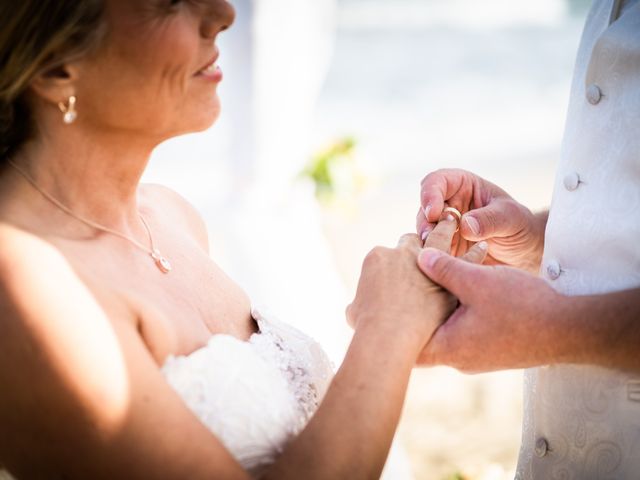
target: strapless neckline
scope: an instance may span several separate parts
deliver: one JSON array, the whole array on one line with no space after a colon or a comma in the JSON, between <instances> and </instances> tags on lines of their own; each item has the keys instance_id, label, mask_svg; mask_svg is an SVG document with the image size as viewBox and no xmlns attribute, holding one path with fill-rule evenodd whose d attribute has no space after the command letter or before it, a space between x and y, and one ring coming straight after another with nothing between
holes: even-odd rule
<instances>
[{"instance_id":1,"label":"strapless neckline","mask_svg":"<svg viewBox=\"0 0 640 480\"><path fill-rule=\"evenodd\" d=\"M253 319L256 325L257 331L253 333L245 340L239 338L233 335L225 333L215 333L210 336L204 345L193 350L192 352L183 354L168 354L164 360L159 366L160 370L163 370L168 363L176 359L188 359L193 356L197 356L199 352L208 349L215 340L220 337L229 339L229 340L238 342L242 344L252 344L256 337L263 335L261 324L254 317ZM252 317L257 314L255 307L252 311Z\"/></svg>"},{"instance_id":2,"label":"strapless neckline","mask_svg":"<svg viewBox=\"0 0 640 480\"><path fill-rule=\"evenodd\" d=\"M228 334L214 334L205 345L189 354L168 357L161 369L164 377L203 424L216 435L238 462L253 476L259 476L266 466L272 463L291 439L300 433L317 409L333 376L333 366L324 352L316 342L296 329L254 308L251 313L259 329L245 341Z\"/></svg>"}]
</instances>

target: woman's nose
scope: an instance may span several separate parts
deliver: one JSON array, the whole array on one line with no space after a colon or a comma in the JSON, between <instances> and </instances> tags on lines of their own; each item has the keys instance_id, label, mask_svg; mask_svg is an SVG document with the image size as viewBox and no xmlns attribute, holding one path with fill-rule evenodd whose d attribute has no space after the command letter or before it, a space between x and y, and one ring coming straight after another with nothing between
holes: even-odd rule
<instances>
[{"instance_id":1,"label":"woman's nose","mask_svg":"<svg viewBox=\"0 0 640 480\"><path fill-rule=\"evenodd\" d=\"M205 10L201 28L201 33L204 38L212 38L222 31L226 30L228 28L233 24L235 17L235 10L228 0L210 0Z\"/></svg>"}]
</instances>

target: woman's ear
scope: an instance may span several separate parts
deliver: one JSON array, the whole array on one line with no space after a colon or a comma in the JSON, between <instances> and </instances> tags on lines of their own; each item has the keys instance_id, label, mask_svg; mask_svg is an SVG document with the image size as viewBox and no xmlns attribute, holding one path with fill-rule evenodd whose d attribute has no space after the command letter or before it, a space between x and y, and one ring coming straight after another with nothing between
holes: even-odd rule
<instances>
[{"instance_id":1,"label":"woman's ear","mask_svg":"<svg viewBox=\"0 0 640 480\"><path fill-rule=\"evenodd\" d=\"M31 89L35 96L48 103L58 104L65 101L76 93L76 85L79 75L79 68L72 64L65 64L45 70L38 74L31 82Z\"/></svg>"}]
</instances>

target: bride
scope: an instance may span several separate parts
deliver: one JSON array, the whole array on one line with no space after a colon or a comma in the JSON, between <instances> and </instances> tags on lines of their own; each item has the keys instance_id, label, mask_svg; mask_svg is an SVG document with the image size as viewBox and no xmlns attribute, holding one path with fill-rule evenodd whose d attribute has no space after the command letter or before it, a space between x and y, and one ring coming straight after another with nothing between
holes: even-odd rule
<instances>
[{"instance_id":1,"label":"bride","mask_svg":"<svg viewBox=\"0 0 640 480\"><path fill-rule=\"evenodd\" d=\"M296 330L251 310L249 299L209 258L206 230L197 213L181 197L161 186L138 184L153 148L170 137L209 128L221 110L215 89L222 79L215 42L218 34L233 23L234 11L225 0L23 0L18 3L0 0L0 477L28 478L376 478L381 472L399 416L410 372L424 346L455 305L455 300L420 274L415 261L424 245L413 235L404 236L396 249L375 248L365 261L357 293L346 314L356 332L344 362L335 375L316 343ZM439 224L426 243L447 251L457 223L451 217ZM466 258L482 262L483 249L475 247Z\"/></svg>"}]
</instances>

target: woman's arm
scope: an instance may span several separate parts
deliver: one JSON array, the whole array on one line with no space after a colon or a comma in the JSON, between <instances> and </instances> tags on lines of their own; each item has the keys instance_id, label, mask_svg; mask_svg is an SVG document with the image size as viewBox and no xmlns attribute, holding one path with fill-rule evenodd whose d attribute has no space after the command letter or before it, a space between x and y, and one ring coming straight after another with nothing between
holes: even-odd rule
<instances>
[{"instance_id":1,"label":"woman's arm","mask_svg":"<svg viewBox=\"0 0 640 480\"><path fill-rule=\"evenodd\" d=\"M58 252L44 242L27 234L3 229L0 234L0 460L18 479L43 478L118 478L141 479L192 478L249 478L218 440L202 425L165 381L143 342L133 322L109 319L94 297ZM127 318L110 311L112 318Z\"/></svg>"},{"instance_id":2,"label":"woman's arm","mask_svg":"<svg viewBox=\"0 0 640 480\"><path fill-rule=\"evenodd\" d=\"M415 235L403 237L397 249L376 248L365 259L355 299L347 311L348 320L355 329L354 337L343 364L336 376L320 408L308 426L284 453L268 474L268 479L299 478L302 471L306 479L346 479L379 478L400 416L409 377L419 353L442 320L455 308L456 302L454 298L429 281L425 282L417 275L416 262L421 243ZM439 224L429 244L446 250L450 244L455 228L455 220Z\"/></svg>"},{"instance_id":3,"label":"woman's arm","mask_svg":"<svg viewBox=\"0 0 640 480\"><path fill-rule=\"evenodd\" d=\"M120 320L116 311L108 316L59 253L39 239L24 234L0 232L0 426L0 462L21 479L49 477L154 479L167 478L216 478L243 479L249 477L216 438L207 430L166 383L140 337L135 322ZM348 314L356 329L352 345L319 410L303 433L292 441L265 476L271 478L371 478L379 476L398 420L410 371L420 351L454 305L454 299L424 277L417 267L416 257L420 247L416 236L406 237L397 249L375 249L365 262L358 292ZM443 222L450 240L456 222ZM403 303L399 298L418 299Z\"/></svg>"}]
</instances>

